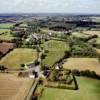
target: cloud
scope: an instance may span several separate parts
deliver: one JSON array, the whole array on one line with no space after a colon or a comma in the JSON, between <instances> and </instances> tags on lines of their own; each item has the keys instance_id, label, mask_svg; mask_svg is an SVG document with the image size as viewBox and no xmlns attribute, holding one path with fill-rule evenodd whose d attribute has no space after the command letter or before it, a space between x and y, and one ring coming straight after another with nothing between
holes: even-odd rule
<instances>
[{"instance_id":1,"label":"cloud","mask_svg":"<svg viewBox=\"0 0 100 100\"><path fill-rule=\"evenodd\" d=\"M57 12L72 13L100 13L100 8L99 3L100 5L100 0L0 0L1 1L0 4L0 10L1 14L3 12Z\"/></svg>"}]
</instances>

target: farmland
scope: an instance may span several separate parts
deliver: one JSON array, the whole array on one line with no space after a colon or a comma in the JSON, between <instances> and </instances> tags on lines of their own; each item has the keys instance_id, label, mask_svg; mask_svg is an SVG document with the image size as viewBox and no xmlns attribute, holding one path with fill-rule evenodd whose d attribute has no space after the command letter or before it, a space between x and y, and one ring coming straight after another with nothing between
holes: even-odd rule
<instances>
[{"instance_id":1,"label":"farmland","mask_svg":"<svg viewBox=\"0 0 100 100\"><path fill-rule=\"evenodd\" d=\"M6 30L6 29L2 31L4 33L0 34L0 40L9 40L7 41L14 39L14 38L10 32L10 30ZM0 31L1 33L1 28Z\"/></svg>"},{"instance_id":2,"label":"farmland","mask_svg":"<svg viewBox=\"0 0 100 100\"><path fill-rule=\"evenodd\" d=\"M20 49L15 49L3 58L0 62L0 64L1 64L10 69L20 68L20 65L24 63L28 63L34 61L36 59L37 55L36 50L32 49L22 48L18 48Z\"/></svg>"},{"instance_id":3,"label":"farmland","mask_svg":"<svg viewBox=\"0 0 100 100\"><path fill-rule=\"evenodd\" d=\"M65 69L77 69L81 71L82 70L87 70L94 71L98 74L100 75L100 62L95 58L70 58L68 59L67 59L63 66Z\"/></svg>"},{"instance_id":4,"label":"farmland","mask_svg":"<svg viewBox=\"0 0 100 100\"><path fill-rule=\"evenodd\" d=\"M77 38L88 38L91 35L83 32L74 32L72 34L73 37L77 37ZM92 35L92 34L91 34Z\"/></svg>"},{"instance_id":5,"label":"farmland","mask_svg":"<svg viewBox=\"0 0 100 100\"><path fill-rule=\"evenodd\" d=\"M89 35L98 35L100 38L100 31L87 31L83 32Z\"/></svg>"},{"instance_id":6,"label":"farmland","mask_svg":"<svg viewBox=\"0 0 100 100\"><path fill-rule=\"evenodd\" d=\"M95 80L94 78L94 80L92 79L80 77L77 77L77 79L79 86L79 90L76 91L70 90L57 89L53 88L45 88L45 89L40 100L92 100L90 99L95 100L99 100L100 96L99 92L100 94L100 90L99 86L100 88L100 84L99 80ZM84 94L85 92L85 96Z\"/></svg>"},{"instance_id":7,"label":"farmland","mask_svg":"<svg viewBox=\"0 0 100 100\"><path fill-rule=\"evenodd\" d=\"M65 53L65 51L69 51L70 50L69 45L64 42L60 41L56 41L52 40L47 42L43 44L42 43L42 48L43 46L44 50L48 50L47 56L45 58L42 63L43 63L44 66L48 66L49 67L53 66L54 63L58 61L62 58L64 57Z\"/></svg>"},{"instance_id":8,"label":"farmland","mask_svg":"<svg viewBox=\"0 0 100 100\"><path fill-rule=\"evenodd\" d=\"M2 23L4 24L0 24L0 29L9 29L15 24L11 23Z\"/></svg>"},{"instance_id":9,"label":"farmland","mask_svg":"<svg viewBox=\"0 0 100 100\"><path fill-rule=\"evenodd\" d=\"M0 24L0 40L12 40L14 38L11 33L10 30L10 29L13 25L13 23L3 23L5 24Z\"/></svg>"},{"instance_id":10,"label":"farmland","mask_svg":"<svg viewBox=\"0 0 100 100\"><path fill-rule=\"evenodd\" d=\"M18 78L17 76L10 74L1 74L0 72L0 100L24 100L27 95L29 90L31 86L33 81L27 78Z\"/></svg>"}]
</instances>

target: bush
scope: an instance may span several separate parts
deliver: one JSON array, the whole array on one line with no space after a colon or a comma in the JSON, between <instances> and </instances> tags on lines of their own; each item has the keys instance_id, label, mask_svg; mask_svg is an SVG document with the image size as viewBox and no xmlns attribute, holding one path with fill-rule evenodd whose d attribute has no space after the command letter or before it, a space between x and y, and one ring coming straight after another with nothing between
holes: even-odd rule
<instances>
[{"instance_id":1,"label":"bush","mask_svg":"<svg viewBox=\"0 0 100 100\"><path fill-rule=\"evenodd\" d=\"M21 67L24 68L25 66L25 64L21 64Z\"/></svg>"},{"instance_id":2,"label":"bush","mask_svg":"<svg viewBox=\"0 0 100 100\"><path fill-rule=\"evenodd\" d=\"M76 69L75 69L71 71L73 72L72 73L77 76L84 76L92 78L100 79L100 76L95 73L97 72L93 71L86 70L84 71L80 71Z\"/></svg>"},{"instance_id":3,"label":"bush","mask_svg":"<svg viewBox=\"0 0 100 100\"><path fill-rule=\"evenodd\" d=\"M45 59L46 55L47 54L42 54L41 57L41 59Z\"/></svg>"}]
</instances>

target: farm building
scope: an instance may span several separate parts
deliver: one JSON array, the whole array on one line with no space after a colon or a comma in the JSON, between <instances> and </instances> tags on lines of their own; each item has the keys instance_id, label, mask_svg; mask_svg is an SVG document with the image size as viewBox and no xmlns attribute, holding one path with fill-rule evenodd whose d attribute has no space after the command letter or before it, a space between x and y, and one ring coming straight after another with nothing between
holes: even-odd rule
<instances>
[{"instance_id":1,"label":"farm building","mask_svg":"<svg viewBox=\"0 0 100 100\"><path fill-rule=\"evenodd\" d=\"M0 42L0 51L2 54L6 54L9 50L13 49L14 47L13 43L2 42L1 44Z\"/></svg>"}]
</instances>

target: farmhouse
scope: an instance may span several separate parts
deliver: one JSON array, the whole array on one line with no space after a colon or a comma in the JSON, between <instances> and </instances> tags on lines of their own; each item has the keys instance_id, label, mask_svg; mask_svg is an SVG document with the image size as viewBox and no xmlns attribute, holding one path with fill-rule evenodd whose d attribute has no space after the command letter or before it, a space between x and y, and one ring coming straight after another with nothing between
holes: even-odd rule
<instances>
[{"instance_id":1,"label":"farmhouse","mask_svg":"<svg viewBox=\"0 0 100 100\"><path fill-rule=\"evenodd\" d=\"M6 54L9 50L13 49L14 47L13 43L2 42L1 44L0 42L0 51L2 54Z\"/></svg>"}]
</instances>

